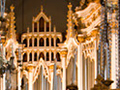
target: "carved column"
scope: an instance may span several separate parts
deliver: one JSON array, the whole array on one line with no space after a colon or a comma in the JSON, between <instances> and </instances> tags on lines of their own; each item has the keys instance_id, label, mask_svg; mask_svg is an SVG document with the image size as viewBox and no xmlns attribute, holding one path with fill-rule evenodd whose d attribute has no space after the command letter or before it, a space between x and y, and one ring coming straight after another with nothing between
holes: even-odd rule
<instances>
[{"instance_id":1,"label":"carved column","mask_svg":"<svg viewBox=\"0 0 120 90\"><path fill-rule=\"evenodd\" d=\"M39 47L39 37L37 37L37 47Z\"/></svg>"},{"instance_id":2,"label":"carved column","mask_svg":"<svg viewBox=\"0 0 120 90\"><path fill-rule=\"evenodd\" d=\"M51 49L49 52L49 61L51 61Z\"/></svg>"},{"instance_id":3,"label":"carved column","mask_svg":"<svg viewBox=\"0 0 120 90\"><path fill-rule=\"evenodd\" d=\"M54 38L54 47L56 47L56 35Z\"/></svg>"},{"instance_id":4,"label":"carved column","mask_svg":"<svg viewBox=\"0 0 120 90\"><path fill-rule=\"evenodd\" d=\"M44 59L46 62L46 51L44 51Z\"/></svg>"},{"instance_id":5,"label":"carved column","mask_svg":"<svg viewBox=\"0 0 120 90\"><path fill-rule=\"evenodd\" d=\"M27 52L27 62L29 62L29 52Z\"/></svg>"},{"instance_id":6,"label":"carved column","mask_svg":"<svg viewBox=\"0 0 120 90\"><path fill-rule=\"evenodd\" d=\"M28 90L33 90L33 66L28 66L28 79L29 77L28 82Z\"/></svg>"},{"instance_id":7,"label":"carved column","mask_svg":"<svg viewBox=\"0 0 120 90\"><path fill-rule=\"evenodd\" d=\"M62 90L66 90L66 63L67 53L67 49L65 47L63 50L62 48L60 52L62 63L63 72L62 85Z\"/></svg>"},{"instance_id":8,"label":"carved column","mask_svg":"<svg viewBox=\"0 0 120 90\"><path fill-rule=\"evenodd\" d=\"M27 41L27 47L29 47L29 42L30 38L28 36Z\"/></svg>"},{"instance_id":9,"label":"carved column","mask_svg":"<svg viewBox=\"0 0 120 90\"><path fill-rule=\"evenodd\" d=\"M39 61L39 51L37 51L37 61Z\"/></svg>"},{"instance_id":10,"label":"carved column","mask_svg":"<svg viewBox=\"0 0 120 90\"><path fill-rule=\"evenodd\" d=\"M46 47L46 37L44 37L44 47Z\"/></svg>"},{"instance_id":11,"label":"carved column","mask_svg":"<svg viewBox=\"0 0 120 90\"><path fill-rule=\"evenodd\" d=\"M49 45L51 48L51 35L49 38Z\"/></svg>"},{"instance_id":12,"label":"carved column","mask_svg":"<svg viewBox=\"0 0 120 90\"><path fill-rule=\"evenodd\" d=\"M54 58L56 61L56 51L54 51Z\"/></svg>"},{"instance_id":13,"label":"carved column","mask_svg":"<svg viewBox=\"0 0 120 90\"><path fill-rule=\"evenodd\" d=\"M3 89L1 90L6 90L6 79L5 81L6 74L3 74Z\"/></svg>"},{"instance_id":14,"label":"carved column","mask_svg":"<svg viewBox=\"0 0 120 90\"><path fill-rule=\"evenodd\" d=\"M3 78L1 76L0 79L0 90L3 90L3 81L2 83Z\"/></svg>"},{"instance_id":15,"label":"carved column","mask_svg":"<svg viewBox=\"0 0 120 90\"><path fill-rule=\"evenodd\" d=\"M34 37L32 37L32 47L34 47Z\"/></svg>"},{"instance_id":16,"label":"carved column","mask_svg":"<svg viewBox=\"0 0 120 90\"><path fill-rule=\"evenodd\" d=\"M18 67L18 90L21 90L21 76L20 78L21 72L20 67Z\"/></svg>"},{"instance_id":17,"label":"carved column","mask_svg":"<svg viewBox=\"0 0 120 90\"><path fill-rule=\"evenodd\" d=\"M53 82L54 78L53 74L55 73L53 73L54 65L50 65L52 66L49 66L51 75L51 83L50 90L54 90L53 86L54 87L53 85L55 83Z\"/></svg>"},{"instance_id":18,"label":"carved column","mask_svg":"<svg viewBox=\"0 0 120 90\"><path fill-rule=\"evenodd\" d=\"M18 84L18 90L21 90L21 76L20 78L21 72L21 66L22 62L19 62L18 62L18 72L17 76ZM22 60L22 54L21 56L22 50L22 48L18 48L18 55L19 53L18 60L22 61L20 60Z\"/></svg>"}]
</instances>

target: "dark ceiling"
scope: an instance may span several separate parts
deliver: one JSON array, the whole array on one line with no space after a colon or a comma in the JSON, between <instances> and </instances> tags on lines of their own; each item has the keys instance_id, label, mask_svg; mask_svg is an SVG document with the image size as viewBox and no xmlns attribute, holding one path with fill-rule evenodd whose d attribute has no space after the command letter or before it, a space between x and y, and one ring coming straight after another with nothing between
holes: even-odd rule
<instances>
[{"instance_id":1,"label":"dark ceiling","mask_svg":"<svg viewBox=\"0 0 120 90\"><path fill-rule=\"evenodd\" d=\"M17 33L22 34L20 33L26 32L26 28L29 27L30 27L30 31L31 30L32 22L33 15L35 18L36 16L40 11L41 4L42 6L43 4L44 9L44 13L45 12L47 16L51 16L52 20L52 26L56 25L56 27L57 31L64 32L65 32L67 27L66 26L67 20L66 16L67 18L67 5L69 1L71 1L74 7L78 5L79 5L79 0L6 0L6 12L9 12L9 8L12 3L15 7L16 24Z\"/></svg>"}]
</instances>

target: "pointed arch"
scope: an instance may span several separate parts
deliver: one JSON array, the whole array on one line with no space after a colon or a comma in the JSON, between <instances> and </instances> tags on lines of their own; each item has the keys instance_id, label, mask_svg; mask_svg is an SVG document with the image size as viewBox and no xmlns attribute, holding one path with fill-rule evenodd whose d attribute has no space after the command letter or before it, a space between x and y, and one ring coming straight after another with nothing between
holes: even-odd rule
<instances>
[{"instance_id":1,"label":"pointed arch","mask_svg":"<svg viewBox=\"0 0 120 90\"><path fill-rule=\"evenodd\" d=\"M57 47L59 42L60 44L60 39L58 37L56 40L56 45Z\"/></svg>"},{"instance_id":2,"label":"pointed arch","mask_svg":"<svg viewBox=\"0 0 120 90\"><path fill-rule=\"evenodd\" d=\"M44 32L44 18L42 16L39 21L39 32Z\"/></svg>"},{"instance_id":3,"label":"pointed arch","mask_svg":"<svg viewBox=\"0 0 120 90\"><path fill-rule=\"evenodd\" d=\"M44 39L42 38L40 38L39 42L39 46L44 46Z\"/></svg>"},{"instance_id":4,"label":"pointed arch","mask_svg":"<svg viewBox=\"0 0 120 90\"><path fill-rule=\"evenodd\" d=\"M29 43L29 47L32 47L32 38L30 38Z\"/></svg>"},{"instance_id":5,"label":"pointed arch","mask_svg":"<svg viewBox=\"0 0 120 90\"><path fill-rule=\"evenodd\" d=\"M32 53L30 53L29 56L29 61L32 61Z\"/></svg>"},{"instance_id":6,"label":"pointed arch","mask_svg":"<svg viewBox=\"0 0 120 90\"><path fill-rule=\"evenodd\" d=\"M26 52L23 56L23 62L27 62L27 55Z\"/></svg>"},{"instance_id":7,"label":"pointed arch","mask_svg":"<svg viewBox=\"0 0 120 90\"><path fill-rule=\"evenodd\" d=\"M21 80L21 84L23 84L21 86L22 90L28 90L28 80L24 74Z\"/></svg>"},{"instance_id":8,"label":"pointed arch","mask_svg":"<svg viewBox=\"0 0 120 90\"><path fill-rule=\"evenodd\" d=\"M40 59L41 57L44 61L44 53L42 51L39 55L39 61Z\"/></svg>"},{"instance_id":9,"label":"pointed arch","mask_svg":"<svg viewBox=\"0 0 120 90\"><path fill-rule=\"evenodd\" d=\"M61 61L60 57L60 53L59 55L58 51L56 55L57 61Z\"/></svg>"},{"instance_id":10,"label":"pointed arch","mask_svg":"<svg viewBox=\"0 0 120 90\"><path fill-rule=\"evenodd\" d=\"M35 38L34 41L34 45L36 48L37 44L37 38Z\"/></svg>"},{"instance_id":11,"label":"pointed arch","mask_svg":"<svg viewBox=\"0 0 120 90\"><path fill-rule=\"evenodd\" d=\"M37 32L37 23L35 21L34 26L34 32Z\"/></svg>"},{"instance_id":12,"label":"pointed arch","mask_svg":"<svg viewBox=\"0 0 120 90\"><path fill-rule=\"evenodd\" d=\"M46 31L49 32L49 22L47 22L46 25Z\"/></svg>"},{"instance_id":13,"label":"pointed arch","mask_svg":"<svg viewBox=\"0 0 120 90\"><path fill-rule=\"evenodd\" d=\"M52 51L51 56L51 60L54 61L54 53Z\"/></svg>"},{"instance_id":14,"label":"pointed arch","mask_svg":"<svg viewBox=\"0 0 120 90\"><path fill-rule=\"evenodd\" d=\"M24 43L26 48L27 46L27 39L25 38L23 41L23 45Z\"/></svg>"},{"instance_id":15,"label":"pointed arch","mask_svg":"<svg viewBox=\"0 0 120 90\"><path fill-rule=\"evenodd\" d=\"M46 55L46 60L49 61L49 52L47 52Z\"/></svg>"},{"instance_id":16,"label":"pointed arch","mask_svg":"<svg viewBox=\"0 0 120 90\"><path fill-rule=\"evenodd\" d=\"M43 66L40 66L40 69L38 77L34 83L34 90L42 90L42 89L44 85L42 84L43 80Z\"/></svg>"},{"instance_id":17,"label":"pointed arch","mask_svg":"<svg viewBox=\"0 0 120 90\"><path fill-rule=\"evenodd\" d=\"M49 38L46 38L46 46L49 46Z\"/></svg>"},{"instance_id":18,"label":"pointed arch","mask_svg":"<svg viewBox=\"0 0 120 90\"><path fill-rule=\"evenodd\" d=\"M51 38L51 46L54 46L54 40L55 39Z\"/></svg>"},{"instance_id":19,"label":"pointed arch","mask_svg":"<svg viewBox=\"0 0 120 90\"><path fill-rule=\"evenodd\" d=\"M35 52L34 55L34 61L37 61L37 52Z\"/></svg>"}]
</instances>

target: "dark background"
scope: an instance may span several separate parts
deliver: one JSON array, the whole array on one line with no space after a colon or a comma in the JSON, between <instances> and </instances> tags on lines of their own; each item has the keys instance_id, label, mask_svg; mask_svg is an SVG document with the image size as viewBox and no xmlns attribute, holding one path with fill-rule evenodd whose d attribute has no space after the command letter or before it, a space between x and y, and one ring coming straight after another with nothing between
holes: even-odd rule
<instances>
[{"instance_id":1,"label":"dark background","mask_svg":"<svg viewBox=\"0 0 120 90\"><path fill-rule=\"evenodd\" d=\"M47 16L51 16L52 22L52 28L55 24L56 28L56 30L60 32L65 33L65 32L67 28L66 26L67 22L67 13L68 7L67 9L68 2L71 2L73 5L73 10L74 8L74 7L79 5L79 1L81 0L6 0L6 12L9 12L10 8L9 10L10 5L14 4L13 5L15 6L15 10L13 11L15 11L16 23L16 27L17 33L22 34L20 33L26 32L27 27L30 27L30 31L31 31L32 21L33 16L35 17L39 14L41 6L42 5L43 5L44 11Z\"/></svg>"}]
</instances>

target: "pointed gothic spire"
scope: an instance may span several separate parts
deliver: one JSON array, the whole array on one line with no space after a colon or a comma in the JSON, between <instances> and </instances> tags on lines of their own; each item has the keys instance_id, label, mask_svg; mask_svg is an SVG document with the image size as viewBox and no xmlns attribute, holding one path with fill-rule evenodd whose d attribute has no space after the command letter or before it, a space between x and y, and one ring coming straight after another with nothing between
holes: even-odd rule
<instances>
[{"instance_id":1,"label":"pointed gothic spire","mask_svg":"<svg viewBox=\"0 0 120 90\"><path fill-rule=\"evenodd\" d=\"M56 31L56 26L54 24L54 28L53 29L55 33Z\"/></svg>"},{"instance_id":2,"label":"pointed gothic spire","mask_svg":"<svg viewBox=\"0 0 120 90\"><path fill-rule=\"evenodd\" d=\"M71 37L75 37L75 33L73 21L72 17L73 11L72 12L72 7L71 3L69 3L68 8L69 9L68 12L67 19L68 17L67 22L68 22L67 27L68 27L67 32L67 38Z\"/></svg>"},{"instance_id":3,"label":"pointed gothic spire","mask_svg":"<svg viewBox=\"0 0 120 90\"><path fill-rule=\"evenodd\" d=\"M7 37L7 38L11 39L9 38L16 39L15 28L15 24L14 26L15 22L15 18L14 14L15 16L14 9L15 8L12 4L10 7L11 12L9 14L9 18L10 16L9 21L10 19L9 23L9 27Z\"/></svg>"},{"instance_id":4,"label":"pointed gothic spire","mask_svg":"<svg viewBox=\"0 0 120 90\"><path fill-rule=\"evenodd\" d=\"M29 33L29 27L27 27L27 33Z\"/></svg>"},{"instance_id":5,"label":"pointed gothic spire","mask_svg":"<svg viewBox=\"0 0 120 90\"><path fill-rule=\"evenodd\" d=\"M43 5L41 5L41 12L43 12Z\"/></svg>"}]
</instances>

